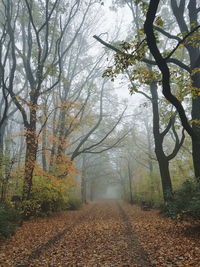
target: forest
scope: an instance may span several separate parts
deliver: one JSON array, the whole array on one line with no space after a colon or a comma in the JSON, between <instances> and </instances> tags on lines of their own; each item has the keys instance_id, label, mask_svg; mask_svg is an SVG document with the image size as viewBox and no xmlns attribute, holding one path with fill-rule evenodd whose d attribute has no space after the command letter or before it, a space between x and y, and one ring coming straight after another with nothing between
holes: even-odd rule
<instances>
[{"instance_id":1,"label":"forest","mask_svg":"<svg viewBox=\"0 0 200 267\"><path fill-rule=\"evenodd\" d=\"M24 267L29 266L74 266L90 267L155 266L162 267L200 266L200 78L200 1L194 0L0 0L0 221L0 266Z\"/></svg>"}]
</instances>

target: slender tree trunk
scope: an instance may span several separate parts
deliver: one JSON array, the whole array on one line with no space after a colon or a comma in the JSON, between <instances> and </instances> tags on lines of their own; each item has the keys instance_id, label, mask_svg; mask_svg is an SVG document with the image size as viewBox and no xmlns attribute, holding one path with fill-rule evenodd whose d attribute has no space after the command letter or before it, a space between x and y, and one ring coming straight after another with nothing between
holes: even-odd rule
<instances>
[{"instance_id":1,"label":"slender tree trunk","mask_svg":"<svg viewBox=\"0 0 200 267\"><path fill-rule=\"evenodd\" d=\"M94 179L92 179L90 185L90 200L93 201L94 199L94 186L95 184Z\"/></svg>"},{"instance_id":2,"label":"slender tree trunk","mask_svg":"<svg viewBox=\"0 0 200 267\"><path fill-rule=\"evenodd\" d=\"M49 168L49 172L52 172L54 163L55 156L57 144L54 142L53 142L50 155ZM57 130L56 119L57 111L55 111L53 117L53 135L56 139L57 135Z\"/></svg>"},{"instance_id":3,"label":"slender tree trunk","mask_svg":"<svg viewBox=\"0 0 200 267\"><path fill-rule=\"evenodd\" d=\"M129 161L128 164L128 173L129 185L130 199L130 203L133 204L133 200L132 187L132 175Z\"/></svg>"},{"instance_id":4,"label":"slender tree trunk","mask_svg":"<svg viewBox=\"0 0 200 267\"><path fill-rule=\"evenodd\" d=\"M59 125L56 133L56 129L54 127L53 135L56 136L58 135L58 139L59 143L58 145L55 143L53 144L51 152L49 169L51 172L55 163L56 164L58 165L63 163L63 155L65 148L64 149L65 141L64 135L65 125L65 119L66 115L64 111L61 110L59 117Z\"/></svg>"},{"instance_id":5,"label":"slender tree trunk","mask_svg":"<svg viewBox=\"0 0 200 267\"><path fill-rule=\"evenodd\" d=\"M1 196L0 200L2 203L4 196L3 198L4 186L4 144L3 140L5 132L5 122L0 129L0 176L1 192Z\"/></svg>"},{"instance_id":6,"label":"slender tree trunk","mask_svg":"<svg viewBox=\"0 0 200 267\"><path fill-rule=\"evenodd\" d=\"M42 133L42 162L43 170L46 171L47 171L47 166L46 151L47 144L46 133L46 126L45 126Z\"/></svg>"},{"instance_id":7,"label":"slender tree trunk","mask_svg":"<svg viewBox=\"0 0 200 267\"><path fill-rule=\"evenodd\" d=\"M1 170L3 161L4 153L4 137L6 124L5 123L1 126L0 131L0 172Z\"/></svg>"},{"instance_id":8,"label":"slender tree trunk","mask_svg":"<svg viewBox=\"0 0 200 267\"><path fill-rule=\"evenodd\" d=\"M82 167L82 172L81 187L81 195L82 203L85 204L87 203L87 190L86 186L87 186L86 180L86 176L85 167L86 169L85 162L86 164L85 160L86 162L85 154L83 154Z\"/></svg>"},{"instance_id":9,"label":"slender tree trunk","mask_svg":"<svg viewBox=\"0 0 200 267\"><path fill-rule=\"evenodd\" d=\"M86 179L83 173L82 172L81 187L81 199L83 204L86 204L87 203L86 194Z\"/></svg>"},{"instance_id":10,"label":"slender tree trunk","mask_svg":"<svg viewBox=\"0 0 200 267\"><path fill-rule=\"evenodd\" d=\"M56 151L56 145L54 142L51 149L50 159L49 164L49 172L52 172L53 168L55 155Z\"/></svg>"},{"instance_id":11,"label":"slender tree trunk","mask_svg":"<svg viewBox=\"0 0 200 267\"><path fill-rule=\"evenodd\" d=\"M121 182L122 192L122 199L125 200L126 200L126 189L124 181Z\"/></svg>"},{"instance_id":12,"label":"slender tree trunk","mask_svg":"<svg viewBox=\"0 0 200 267\"><path fill-rule=\"evenodd\" d=\"M9 159L9 161L4 164L6 164L5 171L5 177L3 181L1 193L1 202L2 202L6 201L7 195L7 190L10 188L8 187L11 176L11 173L13 165L13 161L10 161Z\"/></svg>"}]
</instances>

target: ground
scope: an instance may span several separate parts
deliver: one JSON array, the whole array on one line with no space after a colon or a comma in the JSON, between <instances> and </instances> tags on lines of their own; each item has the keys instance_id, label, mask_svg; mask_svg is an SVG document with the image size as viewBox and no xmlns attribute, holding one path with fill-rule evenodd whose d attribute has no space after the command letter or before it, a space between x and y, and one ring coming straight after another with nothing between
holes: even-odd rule
<instances>
[{"instance_id":1,"label":"ground","mask_svg":"<svg viewBox=\"0 0 200 267\"><path fill-rule=\"evenodd\" d=\"M78 266L83 267L144 267L179 267L200 266L200 232L198 226L190 222L177 222L161 217L158 211L142 211L139 207L130 205L119 201L109 200L111 201L101 201L86 205L81 209L77 211L67 211L48 218L39 219L26 222L23 225L12 238L1 244L0 251L0 266L5 267L9 266L18 267L32 266L37 267L50 267L65 266L74 267Z\"/></svg>"}]
</instances>

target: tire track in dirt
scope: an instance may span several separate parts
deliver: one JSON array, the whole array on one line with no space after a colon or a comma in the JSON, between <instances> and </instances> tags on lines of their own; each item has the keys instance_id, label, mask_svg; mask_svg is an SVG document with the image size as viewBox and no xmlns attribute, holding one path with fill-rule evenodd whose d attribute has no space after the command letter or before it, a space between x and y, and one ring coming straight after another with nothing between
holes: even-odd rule
<instances>
[{"instance_id":1,"label":"tire track in dirt","mask_svg":"<svg viewBox=\"0 0 200 267\"><path fill-rule=\"evenodd\" d=\"M124 225L125 234L127 238L128 248L129 248L132 262L133 262L139 265L137 266L146 267L155 267L155 265L151 264L149 259L147 253L145 252L132 228L132 226L129 220L129 218L119 202L118 202L116 203L119 210L119 213L123 221Z\"/></svg>"},{"instance_id":2,"label":"tire track in dirt","mask_svg":"<svg viewBox=\"0 0 200 267\"><path fill-rule=\"evenodd\" d=\"M114 267L152 267L147 256L138 241L131 227L128 217L119 203L115 201L103 201L96 204L88 215L83 217L82 220L79 224L74 225L71 232L66 232L61 238L54 242L54 246L44 249L40 256L32 260L29 266L34 266L41 267L45 266L54 267L60 266L65 267Z\"/></svg>"},{"instance_id":3,"label":"tire track in dirt","mask_svg":"<svg viewBox=\"0 0 200 267\"><path fill-rule=\"evenodd\" d=\"M120 236L115 234L119 232L119 228L122 227L121 220L118 214L118 210L112 201L107 202L103 201L97 203L88 216L85 217L80 224L74 226L70 234L65 236L56 242L54 246L42 253L40 257L29 266L37 266L44 267L42 266L56 267L58 266L75 267L79 266L84 267L110 267L133 266L126 264L129 257L128 255L121 257L120 252L121 247L116 245L121 243Z\"/></svg>"},{"instance_id":4,"label":"tire track in dirt","mask_svg":"<svg viewBox=\"0 0 200 267\"><path fill-rule=\"evenodd\" d=\"M83 214L82 214L77 218L76 219L75 224L74 222L69 225L62 231L52 237L47 241L39 246L31 252L31 254L26 258L28 259L24 259L24 263L22 264L16 264L15 267L30 267L29 262L31 262L36 259L40 257L41 254L46 250L50 248L54 245L54 243L58 241L71 230L72 227L75 227L81 223L96 207L96 204L93 204L91 208L86 212Z\"/></svg>"},{"instance_id":5,"label":"tire track in dirt","mask_svg":"<svg viewBox=\"0 0 200 267\"><path fill-rule=\"evenodd\" d=\"M56 233L51 237L30 251L29 255L25 255L24 257L16 261L14 265L8 265L14 267L59 267L57 266L66 267L149 267L153 267L149 260L147 255L138 240L129 220L128 215L124 209L123 204L119 201L110 200L106 201L100 201L88 206L87 209L81 211L67 225L67 227Z\"/></svg>"}]
</instances>

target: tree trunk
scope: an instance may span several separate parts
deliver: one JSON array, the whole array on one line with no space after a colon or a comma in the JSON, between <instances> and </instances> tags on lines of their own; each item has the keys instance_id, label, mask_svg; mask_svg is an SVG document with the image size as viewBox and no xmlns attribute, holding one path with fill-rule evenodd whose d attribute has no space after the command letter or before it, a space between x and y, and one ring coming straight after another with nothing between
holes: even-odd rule
<instances>
[{"instance_id":1,"label":"tree trunk","mask_svg":"<svg viewBox=\"0 0 200 267\"><path fill-rule=\"evenodd\" d=\"M0 201L3 201L4 189L4 166L3 168L4 164L4 144L3 139L5 132L5 123L1 126L0 131L0 177L1 191L1 195L0 199L1 199Z\"/></svg>"},{"instance_id":2,"label":"tree trunk","mask_svg":"<svg viewBox=\"0 0 200 267\"><path fill-rule=\"evenodd\" d=\"M158 161L161 179L162 184L163 196L165 202L167 202L171 200L172 199L173 191L170 174L169 169L169 162L163 151L163 138L160 132L160 121L159 116L158 101L157 86L155 82L150 83L150 89L152 97L153 120L153 131L155 147L155 151L156 157Z\"/></svg>"},{"instance_id":3,"label":"tree trunk","mask_svg":"<svg viewBox=\"0 0 200 267\"><path fill-rule=\"evenodd\" d=\"M83 154L82 159L82 173L81 188L81 195L82 203L85 204L86 204L87 200L87 194L86 189L87 191L86 186L87 186L86 181L86 174L85 170L86 166L85 167L86 163L86 158L85 154Z\"/></svg>"},{"instance_id":4,"label":"tree trunk","mask_svg":"<svg viewBox=\"0 0 200 267\"><path fill-rule=\"evenodd\" d=\"M170 202L172 200L173 192L171 180L169 169L169 163L167 159L168 158L158 156L158 161L161 178L162 184L163 195L165 203Z\"/></svg>"},{"instance_id":5,"label":"tree trunk","mask_svg":"<svg viewBox=\"0 0 200 267\"><path fill-rule=\"evenodd\" d=\"M130 166L130 164L128 161L128 171L129 185L130 199L130 203L133 204L133 200L132 187L132 178L131 180L132 176L131 170Z\"/></svg>"},{"instance_id":6,"label":"tree trunk","mask_svg":"<svg viewBox=\"0 0 200 267\"><path fill-rule=\"evenodd\" d=\"M86 194L86 179L82 173L81 187L81 199L83 204L86 204L87 203Z\"/></svg>"},{"instance_id":7,"label":"tree trunk","mask_svg":"<svg viewBox=\"0 0 200 267\"><path fill-rule=\"evenodd\" d=\"M90 200L93 201L94 199L94 188L95 184L94 179L92 179L90 185Z\"/></svg>"},{"instance_id":8,"label":"tree trunk","mask_svg":"<svg viewBox=\"0 0 200 267\"><path fill-rule=\"evenodd\" d=\"M200 141L198 140L193 140L192 143L192 148L193 164L194 168L195 176L197 179L200 179Z\"/></svg>"},{"instance_id":9,"label":"tree trunk","mask_svg":"<svg viewBox=\"0 0 200 267\"><path fill-rule=\"evenodd\" d=\"M47 166L46 151L47 145L46 130L46 126L45 126L43 131L42 134L42 162L43 170L46 171L47 171Z\"/></svg>"},{"instance_id":10,"label":"tree trunk","mask_svg":"<svg viewBox=\"0 0 200 267\"><path fill-rule=\"evenodd\" d=\"M192 147L193 163L195 176L198 180L200 177L200 94L199 96L200 90L200 76L199 72L192 76L193 83L192 84L192 85L195 91L194 94L192 101L192 119L193 123L192 124L192 128L196 137L197 138L192 138Z\"/></svg>"},{"instance_id":11,"label":"tree trunk","mask_svg":"<svg viewBox=\"0 0 200 267\"><path fill-rule=\"evenodd\" d=\"M20 168L21 164L22 157L24 148L24 137L22 134L20 137L19 151L18 156L19 154L17 164L18 168ZM24 128L23 125L20 125L20 132L22 133Z\"/></svg>"},{"instance_id":12,"label":"tree trunk","mask_svg":"<svg viewBox=\"0 0 200 267\"><path fill-rule=\"evenodd\" d=\"M37 150L38 146L38 142L36 134L36 124L34 125L28 129L26 129L26 146L25 165L24 183L23 190L23 200L27 200L29 199L32 186L33 171L34 171L36 160Z\"/></svg>"},{"instance_id":13,"label":"tree trunk","mask_svg":"<svg viewBox=\"0 0 200 267\"><path fill-rule=\"evenodd\" d=\"M53 167L55 162L54 158L55 160L56 149L56 145L54 142L51 149L50 159L49 164L49 172L52 173L53 169Z\"/></svg>"},{"instance_id":14,"label":"tree trunk","mask_svg":"<svg viewBox=\"0 0 200 267\"><path fill-rule=\"evenodd\" d=\"M11 173L13 165L14 162L9 158L8 162L4 163L6 164L5 169L5 178L3 179L2 186L1 195L1 199L0 201L2 202L6 201L7 193L8 188L9 190L9 182L11 177Z\"/></svg>"},{"instance_id":15,"label":"tree trunk","mask_svg":"<svg viewBox=\"0 0 200 267\"><path fill-rule=\"evenodd\" d=\"M200 94L199 96L200 88L200 74L198 70L194 75L193 72L194 70L200 68L200 52L199 47L195 47L192 43L186 43L186 48L189 54L190 62L188 62L188 65L191 66L191 71L190 71L192 83L193 90L192 99L192 110L191 114L193 123L192 124L192 129L195 137L192 137L192 151L193 159L194 173L196 178L200 178L200 121ZM190 26L188 25L185 17L183 11L181 13L176 0L171 0L171 4L173 13L177 21L179 28L181 32L188 32L198 25L198 6L196 0L189 0L187 7L189 16L189 20ZM185 4L183 0L184 7L185 9Z\"/></svg>"}]
</instances>

